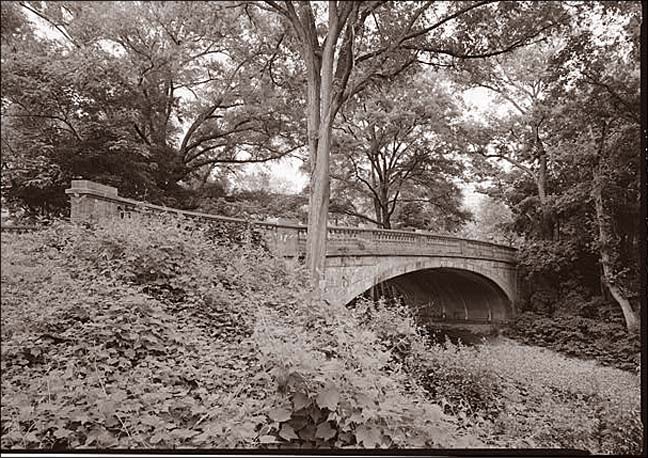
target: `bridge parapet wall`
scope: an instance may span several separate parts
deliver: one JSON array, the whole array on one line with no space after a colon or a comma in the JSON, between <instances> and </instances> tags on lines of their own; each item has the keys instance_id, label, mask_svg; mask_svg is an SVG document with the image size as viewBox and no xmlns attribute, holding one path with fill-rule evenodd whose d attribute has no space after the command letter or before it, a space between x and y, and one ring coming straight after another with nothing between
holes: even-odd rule
<instances>
[{"instance_id":1,"label":"bridge parapet wall","mask_svg":"<svg viewBox=\"0 0 648 458\"><path fill-rule=\"evenodd\" d=\"M175 215L221 225L251 226L263 233L270 247L283 254L290 255L298 255L301 246L305 246L306 234L306 227L280 224L260 221L254 221L172 208L135 200L119 196L117 188L98 184L87 180L72 180L72 186L64 192L70 196L71 204L71 218L72 222L91 221L96 221L108 219L129 218L135 213L140 214L160 214Z\"/></svg>"},{"instance_id":2,"label":"bridge parapet wall","mask_svg":"<svg viewBox=\"0 0 648 458\"><path fill-rule=\"evenodd\" d=\"M327 258L367 256L444 256L487 259L497 262L514 263L516 249L487 242L424 233L390 230L342 227L328 227ZM226 225L250 226L263 233L270 247L284 256L297 256L305 252L307 230L306 226L282 224L259 221L252 221L160 206L119 196L117 188L100 184L87 180L73 180L71 188L66 190L71 200L71 221L129 218L132 213L153 213L172 214L189 218Z\"/></svg>"},{"instance_id":3,"label":"bridge parapet wall","mask_svg":"<svg viewBox=\"0 0 648 458\"><path fill-rule=\"evenodd\" d=\"M424 233L376 229L330 227L328 233L328 241L327 256L357 256L368 255L395 256L437 254L447 256L453 256L484 258L507 262L515 262L515 249L508 247L481 241Z\"/></svg>"}]
</instances>

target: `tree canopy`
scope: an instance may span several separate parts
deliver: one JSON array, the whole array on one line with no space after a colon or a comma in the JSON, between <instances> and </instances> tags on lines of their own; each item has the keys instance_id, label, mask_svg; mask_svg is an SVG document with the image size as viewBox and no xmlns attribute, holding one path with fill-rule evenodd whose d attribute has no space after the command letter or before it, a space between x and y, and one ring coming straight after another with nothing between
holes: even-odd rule
<instances>
[{"instance_id":1,"label":"tree canopy","mask_svg":"<svg viewBox=\"0 0 648 458\"><path fill-rule=\"evenodd\" d=\"M641 15L639 2L497 2L481 1L423 2L355 1L93 2L3 2L1 11L2 202L35 214L62 214L68 206L63 191L76 176L116 186L122 195L185 208L199 208L269 218L285 216L308 220L307 266L316 286L322 284L328 214L349 224L367 222L383 228L413 228L489 237L482 229L499 227L499 238L520 246L520 261L533 285L531 297L544 288L559 298L562 279L578 283L589 294L603 294L619 305L629 327L634 327L638 309L639 134L639 27ZM236 191L223 185L241 164L265 163L287 157L299 157L311 181L299 197L259 190ZM479 88L493 97L490 116L472 116L461 94ZM491 198L471 214L463 203L463 191L468 181Z\"/></svg>"},{"instance_id":2,"label":"tree canopy","mask_svg":"<svg viewBox=\"0 0 648 458\"><path fill-rule=\"evenodd\" d=\"M273 56L274 44L263 40L259 31L251 32L251 22L238 11L235 4L220 2L190 4L185 2L102 2L92 4L77 2L20 2L20 12L35 15L51 27L47 37L39 37L39 30L29 23L21 41L8 37L2 65L3 137L3 161L9 194L33 205L52 205L51 199L36 196L35 190L50 194L64 188L72 176L92 178L116 185L128 195L163 202L178 196L180 183L207 179L215 168L246 162L262 162L285 156L300 147L299 120L293 114L296 101L288 84L281 89L272 82L267 67Z\"/></svg>"}]
</instances>

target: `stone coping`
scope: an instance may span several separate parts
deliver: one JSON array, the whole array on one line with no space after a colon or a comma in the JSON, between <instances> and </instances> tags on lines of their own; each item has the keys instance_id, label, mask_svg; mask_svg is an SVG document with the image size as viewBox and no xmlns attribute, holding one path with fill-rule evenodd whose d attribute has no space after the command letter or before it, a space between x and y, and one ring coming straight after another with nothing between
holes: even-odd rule
<instances>
[{"instance_id":1,"label":"stone coping","mask_svg":"<svg viewBox=\"0 0 648 458\"><path fill-rule=\"evenodd\" d=\"M72 180L72 187L65 190L66 194L72 194L91 195L103 200L132 207L146 208L166 213L173 213L197 218L243 224L249 224L271 228L279 228L292 230L306 233L308 226L291 224L266 222L242 219L167 207L136 200L120 196L116 193L116 188L99 184L86 180ZM416 238L433 239L449 241L454 241L491 247L513 253L518 252L514 247L478 240L427 233L414 232L398 230L370 228L362 228L339 226L328 226L328 230L332 232L397 235L412 239Z\"/></svg>"}]
</instances>

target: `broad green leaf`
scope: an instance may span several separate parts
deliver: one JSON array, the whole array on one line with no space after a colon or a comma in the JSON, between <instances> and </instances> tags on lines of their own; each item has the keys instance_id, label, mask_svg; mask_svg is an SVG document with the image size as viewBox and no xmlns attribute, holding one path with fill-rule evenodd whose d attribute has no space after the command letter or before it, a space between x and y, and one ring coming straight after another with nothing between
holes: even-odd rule
<instances>
[{"instance_id":1,"label":"broad green leaf","mask_svg":"<svg viewBox=\"0 0 648 458\"><path fill-rule=\"evenodd\" d=\"M185 439L192 437L198 434L198 432L196 431L184 428L178 428L171 431L170 434L172 437L184 440Z\"/></svg>"},{"instance_id":2,"label":"broad green leaf","mask_svg":"<svg viewBox=\"0 0 648 458\"><path fill-rule=\"evenodd\" d=\"M316 399L317 405L321 408L327 408L332 411L335 410L339 401L339 396L340 394L336 387L330 387L319 393Z\"/></svg>"},{"instance_id":3,"label":"broad green leaf","mask_svg":"<svg viewBox=\"0 0 648 458\"><path fill-rule=\"evenodd\" d=\"M271 435L262 435L264 436L260 436L259 439L260 443L265 444L270 443L274 443L278 442L276 437Z\"/></svg>"},{"instance_id":4,"label":"broad green leaf","mask_svg":"<svg viewBox=\"0 0 648 458\"><path fill-rule=\"evenodd\" d=\"M292 401L293 399L293 406L295 411L296 411L300 410L308 405L311 401L309 397L304 394L300 392L298 392L293 395Z\"/></svg>"},{"instance_id":5,"label":"broad green leaf","mask_svg":"<svg viewBox=\"0 0 648 458\"><path fill-rule=\"evenodd\" d=\"M235 432L243 438L246 439L251 439L255 437L256 433L256 423L252 422L246 422L241 425L233 428L233 432Z\"/></svg>"},{"instance_id":6,"label":"broad green leaf","mask_svg":"<svg viewBox=\"0 0 648 458\"><path fill-rule=\"evenodd\" d=\"M287 424L283 424L279 432L279 436L284 439L287 440L299 439L298 435L294 431L293 427Z\"/></svg>"},{"instance_id":7,"label":"broad green leaf","mask_svg":"<svg viewBox=\"0 0 648 458\"><path fill-rule=\"evenodd\" d=\"M363 444L365 448L374 448L380 443L382 436L381 432L376 426L369 427L365 425L360 425L357 429L355 433L357 442Z\"/></svg>"},{"instance_id":8,"label":"broad green leaf","mask_svg":"<svg viewBox=\"0 0 648 458\"><path fill-rule=\"evenodd\" d=\"M435 404L433 404L430 408L431 419L436 422L440 420L443 416L443 410L439 405Z\"/></svg>"},{"instance_id":9,"label":"broad green leaf","mask_svg":"<svg viewBox=\"0 0 648 458\"><path fill-rule=\"evenodd\" d=\"M335 434L336 430L331 427L329 422L326 421L320 424L319 424L316 430L315 436L324 440L328 440L332 438Z\"/></svg>"},{"instance_id":10,"label":"broad green leaf","mask_svg":"<svg viewBox=\"0 0 648 458\"><path fill-rule=\"evenodd\" d=\"M282 408L277 408L271 409L268 413L269 418L277 422L283 422L287 421L291 418L292 412L286 408Z\"/></svg>"}]
</instances>

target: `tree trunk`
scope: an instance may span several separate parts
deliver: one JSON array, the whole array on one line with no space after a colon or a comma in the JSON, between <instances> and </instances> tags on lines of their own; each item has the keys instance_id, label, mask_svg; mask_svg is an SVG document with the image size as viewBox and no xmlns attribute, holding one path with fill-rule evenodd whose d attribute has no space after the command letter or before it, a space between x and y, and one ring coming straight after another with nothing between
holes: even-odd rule
<instances>
[{"instance_id":1,"label":"tree trunk","mask_svg":"<svg viewBox=\"0 0 648 458\"><path fill-rule=\"evenodd\" d=\"M335 54L341 32L350 17L357 19L358 3L344 3L338 12L339 3L335 1L328 1L328 32L321 47L319 41L314 12L310 2L297 2L301 13L298 14L292 2L285 2L284 8L273 2L267 2L277 11L289 19L301 43L301 51L307 70L308 89L307 128L311 171L308 224L308 233L306 247L306 263L315 291L315 296L320 299L325 285L325 263L327 226L330 192L330 177L329 173L330 151L333 119L343 99L343 95L353 63L351 53L352 37L347 40L345 67L339 68L340 83L338 87L334 106L334 92L333 81L336 73Z\"/></svg>"},{"instance_id":2,"label":"tree trunk","mask_svg":"<svg viewBox=\"0 0 648 458\"><path fill-rule=\"evenodd\" d=\"M539 164L537 184L539 199L543 207L547 202L547 196L546 192L547 184L547 164L546 155L543 150L539 152Z\"/></svg>"},{"instance_id":3,"label":"tree trunk","mask_svg":"<svg viewBox=\"0 0 648 458\"><path fill-rule=\"evenodd\" d=\"M543 239L550 239L554 237L554 229L553 216L548 205L547 188L548 169L547 168L547 154L539 138L537 140L537 151L539 164L536 183L540 202L540 231Z\"/></svg>"},{"instance_id":4,"label":"tree trunk","mask_svg":"<svg viewBox=\"0 0 648 458\"><path fill-rule=\"evenodd\" d=\"M628 332L636 332L639 328L639 320L636 313L620 287L616 283L614 278L613 265L611 250L611 244L613 237L608 215L605 214L605 209L603 201L602 190L601 176L603 144L605 136L605 129L600 140L599 157L599 163L597 168L594 173L592 196L594 200L599 233L599 246L600 262L603 273L603 281L610 294L621 308Z\"/></svg>"},{"instance_id":5,"label":"tree trunk","mask_svg":"<svg viewBox=\"0 0 648 458\"><path fill-rule=\"evenodd\" d=\"M373 200L374 207L375 213L375 221L376 221L380 224L382 224L382 208L378 199L374 197Z\"/></svg>"},{"instance_id":6,"label":"tree trunk","mask_svg":"<svg viewBox=\"0 0 648 458\"><path fill-rule=\"evenodd\" d=\"M308 231L306 263L318 295L322 292L325 285L325 263L327 222L330 192L329 157L331 134L331 125L323 119L320 126L316 161L314 170L311 176L310 210L308 217Z\"/></svg>"},{"instance_id":7,"label":"tree trunk","mask_svg":"<svg viewBox=\"0 0 648 458\"><path fill-rule=\"evenodd\" d=\"M309 67L308 111L309 109L308 130L309 144L311 159L311 170L306 261L307 267L315 288L315 296L320 298L325 286L325 264L327 225L330 194L330 178L329 167L333 114L333 89L335 42L327 39L321 55L321 62L317 54L318 50L313 48L312 44L305 47L305 58L312 63ZM335 12L329 10L329 34L336 35ZM317 43L317 36L312 36L313 43ZM321 65L315 65L319 61Z\"/></svg>"},{"instance_id":8,"label":"tree trunk","mask_svg":"<svg viewBox=\"0 0 648 458\"><path fill-rule=\"evenodd\" d=\"M389 209L388 198L388 190L385 184L384 177L380 184L379 189L379 195L380 197L379 204L381 215L380 219L378 219L383 229L391 229Z\"/></svg>"},{"instance_id":9,"label":"tree trunk","mask_svg":"<svg viewBox=\"0 0 648 458\"><path fill-rule=\"evenodd\" d=\"M389 205L387 201L385 195L385 199L381 205L382 219L381 221L383 229L390 229L392 228L390 218Z\"/></svg>"},{"instance_id":10,"label":"tree trunk","mask_svg":"<svg viewBox=\"0 0 648 458\"><path fill-rule=\"evenodd\" d=\"M612 258L610 252L610 244L612 237L608 218L605 214L602 196L602 187L599 174L597 174L594 181L594 190L593 190L597 219L599 230L599 243L600 261L603 272L603 282L611 295L621 308L626 324L628 331L636 331L639 327L638 317L622 290L616 284L613 277L613 273Z\"/></svg>"},{"instance_id":11,"label":"tree trunk","mask_svg":"<svg viewBox=\"0 0 648 458\"><path fill-rule=\"evenodd\" d=\"M315 193L315 188L322 186L318 182L316 174L318 154L318 132L320 124L320 81L319 68L314 59L312 63L309 67L308 84L307 129L310 165L310 182L308 226L306 253L306 264L315 287L318 288L319 284L317 257L314 250L319 250L312 245L321 245L321 234L318 234L318 230L321 225L321 221L314 216L316 212L314 210L317 206L317 199ZM327 230L324 226L324 238Z\"/></svg>"}]
</instances>

